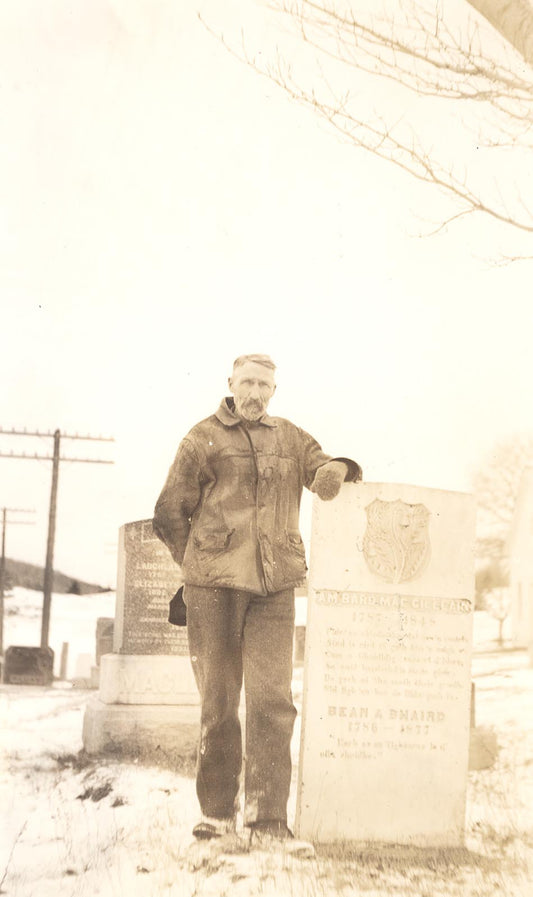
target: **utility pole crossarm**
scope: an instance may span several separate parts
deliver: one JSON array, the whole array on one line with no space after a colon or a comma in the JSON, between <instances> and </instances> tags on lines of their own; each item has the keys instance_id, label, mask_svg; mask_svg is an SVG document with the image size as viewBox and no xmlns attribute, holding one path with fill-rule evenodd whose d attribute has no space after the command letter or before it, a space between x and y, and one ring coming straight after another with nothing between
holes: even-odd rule
<instances>
[{"instance_id":1,"label":"utility pole crossarm","mask_svg":"<svg viewBox=\"0 0 533 897\"><path fill-rule=\"evenodd\" d=\"M0 457L5 458L23 459L36 460L52 460L53 456L38 455L37 453L32 455L27 453L16 453L12 451L8 453L0 453Z\"/></svg>"},{"instance_id":2,"label":"utility pole crossarm","mask_svg":"<svg viewBox=\"0 0 533 897\"><path fill-rule=\"evenodd\" d=\"M0 434L9 435L39 437L54 437L54 431L30 431L26 429L7 429L0 427ZM76 439L92 441L112 442L116 440L112 437L76 434L78 433L72 434L61 433L61 438L68 439Z\"/></svg>"}]
</instances>

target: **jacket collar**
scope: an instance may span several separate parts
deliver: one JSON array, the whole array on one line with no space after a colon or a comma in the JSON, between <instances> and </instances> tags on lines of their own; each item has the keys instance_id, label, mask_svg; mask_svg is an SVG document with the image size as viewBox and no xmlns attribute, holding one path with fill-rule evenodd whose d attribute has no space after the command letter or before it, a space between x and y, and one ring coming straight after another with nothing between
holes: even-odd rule
<instances>
[{"instance_id":1,"label":"jacket collar","mask_svg":"<svg viewBox=\"0 0 533 897\"><path fill-rule=\"evenodd\" d=\"M229 427L233 427L242 423L241 418L235 414L232 397L226 397L221 402L215 414L218 420L224 425ZM275 428L277 425L274 419L265 414L257 423L273 428Z\"/></svg>"}]
</instances>

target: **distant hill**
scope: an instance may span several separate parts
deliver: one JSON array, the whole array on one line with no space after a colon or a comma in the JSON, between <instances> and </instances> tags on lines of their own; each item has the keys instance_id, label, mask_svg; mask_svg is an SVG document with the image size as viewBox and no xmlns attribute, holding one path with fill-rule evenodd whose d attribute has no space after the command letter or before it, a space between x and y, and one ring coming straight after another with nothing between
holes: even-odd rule
<instances>
[{"instance_id":1,"label":"distant hill","mask_svg":"<svg viewBox=\"0 0 533 897\"><path fill-rule=\"evenodd\" d=\"M44 569L39 566L6 558L5 563L6 578L5 589L17 586L38 591L42 591L44 583ZM54 570L52 591L58 593L83 594L92 594L110 591L110 589L96 584L88 583Z\"/></svg>"}]
</instances>

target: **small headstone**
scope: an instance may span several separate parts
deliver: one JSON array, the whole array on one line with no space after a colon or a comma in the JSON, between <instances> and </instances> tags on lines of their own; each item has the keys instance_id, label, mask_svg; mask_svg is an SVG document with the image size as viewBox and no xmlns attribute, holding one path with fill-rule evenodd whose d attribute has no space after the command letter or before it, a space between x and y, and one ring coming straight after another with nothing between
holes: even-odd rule
<instances>
[{"instance_id":1,"label":"small headstone","mask_svg":"<svg viewBox=\"0 0 533 897\"><path fill-rule=\"evenodd\" d=\"M49 686L53 681L54 651L50 648L15 646L9 646L5 653L4 682L10 684Z\"/></svg>"},{"instance_id":2,"label":"small headstone","mask_svg":"<svg viewBox=\"0 0 533 897\"><path fill-rule=\"evenodd\" d=\"M61 681L66 681L67 677L69 644L63 641L60 659L60 675L59 677Z\"/></svg>"},{"instance_id":3,"label":"small headstone","mask_svg":"<svg viewBox=\"0 0 533 897\"><path fill-rule=\"evenodd\" d=\"M95 690L99 688L100 682L100 667L95 665L94 664L91 668L90 688Z\"/></svg>"},{"instance_id":4,"label":"small headstone","mask_svg":"<svg viewBox=\"0 0 533 897\"><path fill-rule=\"evenodd\" d=\"M315 501L314 510L304 683L302 736L296 828L299 836L317 841L373 841L424 846L459 846L463 839L470 730L472 625L473 619L473 551L475 510L472 496L410 486L371 484L346 484L335 502Z\"/></svg>"},{"instance_id":5,"label":"small headstone","mask_svg":"<svg viewBox=\"0 0 533 897\"><path fill-rule=\"evenodd\" d=\"M91 655L87 653L83 653L77 656L75 667L75 671L72 683L74 687L89 689L93 687L92 680L92 675L93 659Z\"/></svg>"},{"instance_id":6,"label":"small headstone","mask_svg":"<svg viewBox=\"0 0 533 897\"><path fill-rule=\"evenodd\" d=\"M300 665L304 663L305 647L305 638L306 628L303 624L295 627L294 634L294 643L293 660L295 665Z\"/></svg>"},{"instance_id":7,"label":"small headstone","mask_svg":"<svg viewBox=\"0 0 533 897\"><path fill-rule=\"evenodd\" d=\"M101 617L97 618L96 629L96 665L99 666L102 655L113 652L113 642L114 622L114 618Z\"/></svg>"},{"instance_id":8,"label":"small headstone","mask_svg":"<svg viewBox=\"0 0 533 897\"><path fill-rule=\"evenodd\" d=\"M186 627L175 627L168 623L169 604L179 584L179 567L174 563L168 550L154 534L151 519L126 524L120 528L119 539L118 577L113 649L117 653L132 655L189 655Z\"/></svg>"}]
</instances>

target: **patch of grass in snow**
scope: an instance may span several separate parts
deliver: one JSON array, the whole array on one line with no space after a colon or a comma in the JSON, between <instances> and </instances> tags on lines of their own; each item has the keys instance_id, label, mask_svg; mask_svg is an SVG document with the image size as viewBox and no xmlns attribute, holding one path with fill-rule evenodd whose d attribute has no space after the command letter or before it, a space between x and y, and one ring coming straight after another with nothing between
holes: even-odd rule
<instances>
[{"instance_id":1,"label":"patch of grass in snow","mask_svg":"<svg viewBox=\"0 0 533 897\"><path fill-rule=\"evenodd\" d=\"M351 843L338 843L333 845L316 845L317 860L325 861L329 860L363 869L370 875L400 872L405 875L411 876L422 871L431 873L438 877L445 876L462 868L476 868L484 873L496 872L499 867L499 859L473 851L465 847L451 848L427 848L385 844L377 845L357 846Z\"/></svg>"},{"instance_id":2,"label":"patch of grass in snow","mask_svg":"<svg viewBox=\"0 0 533 897\"><path fill-rule=\"evenodd\" d=\"M196 773L197 745L184 750L165 751L160 747L149 747L145 751L132 749L111 742L104 746L100 756L84 757L84 751L80 752L79 758L80 768L83 768L83 764L96 766L103 761L107 764L135 763L143 767L148 767L171 771L185 777L193 778Z\"/></svg>"},{"instance_id":3,"label":"patch of grass in snow","mask_svg":"<svg viewBox=\"0 0 533 897\"><path fill-rule=\"evenodd\" d=\"M196 765L197 751L196 746L187 751L164 751L158 748L144 752L138 751L125 751L115 744L111 744L106 746L101 756L89 755L82 749L78 753L50 754L50 758L57 763L60 769L71 769L75 772L100 767L102 760L106 765L121 764L128 761L144 767L151 767L170 770L176 774L191 778L196 775Z\"/></svg>"},{"instance_id":4,"label":"patch of grass in snow","mask_svg":"<svg viewBox=\"0 0 533 897\"><path fill-rule=\"evenodd\" d=\"M517 842L522 842L528 846L533 847L533 835L526 831L524 831L513 824L510 828L507 824L502 828L497 828L493 824L485 822L479 822L474 824L474 828L478 831L481 838L486 845L492 845L497 849L499 853L504 854L509 846Z\"/></svg>"},{"instance_id":5,"label":"patch of grass in snow","mask_svg":"<svg viewBox=\"0 0 533 897\"><path fill-rule=\"evenodd\" d=\"M180 775L185 776L190 778L195 776L196 772L197 756L197 748L195 744L190 749L182 750L165 751L158 747L155 752L150 752L145 758L141 755L136 756L137 761L143 765L156 766L163 769L168 769Z\"/></svg>"},{"instance_id":6,"label":"patch of grass in snow","mask_svg":"<svg viewBox=\"0 0 533 897\"><path fill-rule=\"evenodd\" d=\"M90 799L94 802L98 802L110 794L113 789L112 783L108 781L98 786L91 786L85 789L85 791L78 795L76 799L84 801L85 800Z\"/></svg>"},{"instance_id":7,"label":"patch of grass in snow","mask_svg":"<svg viewBox=\"0 0 533 897\"><path fill-rule=\"evenodd\" d=\"M186 896L221 895L227 891L236 897L328 897L364 895L368 897L487 897L491 895L510 897L525 897L529 892L523 889L525 879L507 863L462 848L441 850L386 845L362 847L339 843L335 845L317 845L317 858L302 858L285 853L281 847L267 851L250 851L239 856L214 844L204 851L188 853L180 857L179 866L192 874L195 883Z\"/></svg>"},{"instance_id":8,"label":"patch of grass in snow","mask_svg":"<svg viewBox=\"0 0 533 897\"><path fill-rule=\"evenodd\" d=\"M80 771L96 765L96 761L94 757L90 757L83 749L77 753L53 754L51 755L53 759L61 769L65 769L69 768L75 771Z\"/></svg>"}]
</instances>

